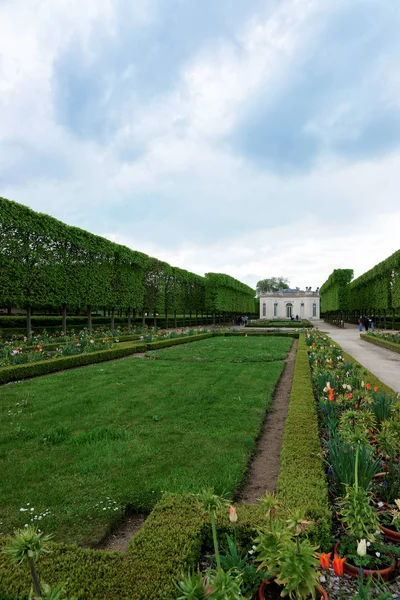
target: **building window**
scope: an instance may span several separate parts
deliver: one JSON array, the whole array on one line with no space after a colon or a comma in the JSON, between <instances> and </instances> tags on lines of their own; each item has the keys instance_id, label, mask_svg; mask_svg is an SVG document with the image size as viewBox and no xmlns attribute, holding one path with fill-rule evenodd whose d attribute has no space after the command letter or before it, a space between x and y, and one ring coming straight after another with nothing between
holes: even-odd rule
<instances>
[{"instance_id":1,"label":"building window","mask_svg":"<svg viewBox=\"0 0 400 600\"><path fill-rule=\"evenodd\" d=\"M276 318L278 314L278 304L276 303L274 303L274 318Z\"/></svg>"},{"instance_id":2,"label":"building window","mask_svg":"<svg viewBox=\"0 0 400 600\"><path fill-rule=\"evenodd\" d=\"M263 317L266 317L266 303L263 303Z\"/></svg>"},{"instance_id":3,"label":"building window","mask_svg":"<svg viewBox=\"0 0 400 600\"><path fill-rule=\"evenodd\" d=\"M317 315L317 307L315 301L313 304L313 317L316 317Z\"/></svg>"},{"instance_id":4,"label":"building window","mask_svg":"<svg viewBox=\"0 0 400 600\"><path fill-rule=\"evenodd\" d=\"M286 306L286 316L287 318L291 318L293 314L293 305L290 303L289 302Z\"/></svg>"}]
</instances>

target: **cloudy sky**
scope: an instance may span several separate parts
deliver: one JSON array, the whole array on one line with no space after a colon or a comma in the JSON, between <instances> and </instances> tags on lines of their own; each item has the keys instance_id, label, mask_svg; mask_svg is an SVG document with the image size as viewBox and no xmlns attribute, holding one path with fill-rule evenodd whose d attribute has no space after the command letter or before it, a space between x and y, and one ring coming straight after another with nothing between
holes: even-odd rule
<instances>
[{"instance_id":1,"label":"cloudy sky","mask_svg":"<svg viewBox=\"0 0 400 600\"><path fill-rule=\"evenodd\" d=\"M356 277L400 248L400 0L0 0L0 195L195 272L225 272L253 286L261 278L280 275L287 276L293 286L320 285L334 268L354 268Z\"/></svg>"}]
</instances>

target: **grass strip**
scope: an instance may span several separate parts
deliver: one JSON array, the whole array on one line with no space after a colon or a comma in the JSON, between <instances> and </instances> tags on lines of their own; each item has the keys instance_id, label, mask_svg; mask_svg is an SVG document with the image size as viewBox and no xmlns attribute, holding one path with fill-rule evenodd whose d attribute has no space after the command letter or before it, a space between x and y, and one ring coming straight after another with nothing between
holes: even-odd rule
<instances>
[{"instance_id":1,"label":"grass strip","mask_svg":"<svg viewBox=\"0 0 400 600\"><path fill-rule=\"evenodd\" d=\"M269 362L278 360L282 360L286 357L293 342L293 337L268 337L246 338L234 336L232 337L215 336L213 339L203 340L184 348L173 348L148 352L147 356L152 359L191 362L230 362L234 363L261 362Z\"/></svg>"},{"instance_id":2,"label":"grass strip","mask_svg":"<svg viewBox=\"0 0 400 600\"><path fill-rule=\"evenodd\" d=\"M42 521L47 532L56 532L61 540L88 544L100 541L128 505L149 512L165 490L176 492L198 491L203 487L211 485L220 493L234 494L243 481L249 460L254 451L266 410L271 409L273 393L284 366L282 361L262 364L208 363L201 364L166 361L138 360L134 358L62 372L1 388L0 425L0 464L2 475L2 501L0 507L2 530L7 532L28 522L26 511L19 511L29 503L37 515L50 512Z\"/></svg>"},{"instance_id":3,"label":"grass strip","mask_svg":"<svg viewBox=\"0 0 400 600\"><path fill-rule=\"evenodd\" d=\"M312 535L322 548L328 549L331 544L332 515L329 509L328 496L328 488L321 454L321 450L316 403L314 398L308 356L308 352L304 335L300 335L289 407L280 459L280 473L278 479L278 496L286 507L292 510L299 510L318 524Z\"/></svg>"}]
</instances>

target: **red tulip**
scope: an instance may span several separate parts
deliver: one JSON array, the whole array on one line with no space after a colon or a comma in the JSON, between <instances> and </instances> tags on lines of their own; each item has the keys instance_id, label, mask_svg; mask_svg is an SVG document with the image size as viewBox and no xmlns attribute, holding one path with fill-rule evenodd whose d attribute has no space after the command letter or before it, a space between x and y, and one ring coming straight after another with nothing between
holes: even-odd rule
<instances>
[{"instance_id":1,"label":"red tulip","mask_svg":"<svg viewBox=\"0 0 400 600\"><path fill-rule=\"evenodd\" d=\"M369 383L367 383L366 386L365 386L368 391L371 390L371 384Z\"/></svg>"},{"instance_id":2,"label":"red tulip","mask_svg":"<svg viewBox=\"0 0 400 600\"><path fill-rule=\"evenodd\" d=\"M344 563L346 560L346 558L342 558L338 555L335 553L333 561L332 559L332 564L335 574L339 577L343 575L344 569Z\"/></svg>"},{"instance_id":3,"label":"red tulip","mask_svg":"<svg viewBox=\"0 0 400 600\"><path fill-rule=\"evenodd\" d=\"M327 570L329 569L330 560L331 554L331 552L327 553L323 553L319 554L317 553L322 569Z\"/></svg>"}]
</instances>

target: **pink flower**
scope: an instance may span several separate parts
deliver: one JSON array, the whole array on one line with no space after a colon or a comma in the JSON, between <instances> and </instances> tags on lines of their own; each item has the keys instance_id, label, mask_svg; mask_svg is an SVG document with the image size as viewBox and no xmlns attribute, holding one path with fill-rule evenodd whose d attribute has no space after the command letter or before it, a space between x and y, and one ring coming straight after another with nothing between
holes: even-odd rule
<instances>
[{"instance_id":1,"label":"pink flower","mask_svg":"<svg viewBox=\"0 0 400 600\"><path fill-rule=\"evenodd\" d=\"M234 506L230 506L229 509L229 518L232 523L238 522L237 521L238 517L237 516L236 509Z\"/></svg>"}]
</instances>

